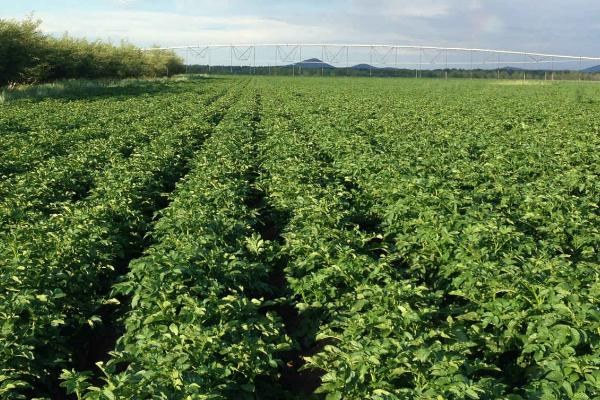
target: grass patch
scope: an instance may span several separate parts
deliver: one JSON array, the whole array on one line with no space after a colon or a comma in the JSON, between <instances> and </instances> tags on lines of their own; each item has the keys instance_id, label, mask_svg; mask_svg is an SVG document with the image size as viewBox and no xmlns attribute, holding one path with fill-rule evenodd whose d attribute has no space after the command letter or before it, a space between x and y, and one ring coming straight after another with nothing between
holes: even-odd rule
<instances>
[{"instance_id":1,"label":"grass patch","mask_svg":"<svg viewBox=\"0 0 600 400\"><path fill-rule=\"evenodd\" d=\"M159 86L154 85L157 83L181 82L206 79L206 75L195 74L193 75L177 75L167 78L133 78L114 80L87 80L83 79L69 80L63 80L50 83L30 85L20 85L12 91L5 88L0 91L0 104L9 104L16 101L23 100L31 100L36 101L51 98L78 99L85 97L93 97L103 95L123 95L132 94L129 89L135 89L136 95L140 88L147 88L148 92L156 91Z\"/></svg>"}]
</instances>

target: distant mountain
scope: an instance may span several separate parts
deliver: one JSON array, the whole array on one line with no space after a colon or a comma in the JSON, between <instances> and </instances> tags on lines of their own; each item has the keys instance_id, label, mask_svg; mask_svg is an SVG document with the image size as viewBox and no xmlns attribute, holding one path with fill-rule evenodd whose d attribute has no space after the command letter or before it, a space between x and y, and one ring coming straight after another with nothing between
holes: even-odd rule
<instances>
[{"instance_id":1,"label":"distant mountain","mask_svg":"<svg viewBox=\"0 0 600 400\"><path fill-rule=\"evenodd\" d=\"M293 66L304 68L307 69L314 68L322 69L320 68L331 69L335 68L333 65L326 63L319 59L315 58L312 58L293 64Z\"/></svg>"},{"instance_id":2,"label":"distant mountain","mask_svg":"<svg viewBox=\"0 0 600 400\"><path fill-rule=\"evenodd\" d=\"M501 69L501 70L508 71L525 71L525 69L516 67L506 66L502 68Z\"/></svg>"},{"instance_id":3,"label":"distant mountain","mask_svg":"<svg viewBox=\"0 0 600 400\"><path fill-rule=\"evenodd\" d=\"M351 67L351 69L356 70L374 70L379 68L368 64L361 63L363 64L358 64Z\"/></svg>"},{"instance_id":4,"label":"distant mountain","mask_svg":"<svg viewBox=\"0 0 600 400\"><path fill-rule=\"evenodd\" d=\"M310 58L293 64L285 65L288 67L299 67L305 69L331 69L346 68L344 67L337 67L321 60L317 58ZM403 70L405 69L391 66L380 67L371 65L366 63L359 63L348 68L358 71L396 71ZM545 71L550 72L550 70L541 68L542 69L526 69L507 65L500 68L501 71L514 72L543 72ZM582 70L582 72L593 73L600 73L600 65ZM429 71L439 71L444 69L440 68L428 70Z\"/></svg>"},{"instance_id":5,"label":"distant mountain","mask_svg":"<svg viewBox=\"0 0 600 400\"><path fill-rule=\"evenodd\" d=\"M583 72L592 73L596 73L600 72L600 65L598 65L596 66L584 69Z\"/></svg>"}]
</instances>

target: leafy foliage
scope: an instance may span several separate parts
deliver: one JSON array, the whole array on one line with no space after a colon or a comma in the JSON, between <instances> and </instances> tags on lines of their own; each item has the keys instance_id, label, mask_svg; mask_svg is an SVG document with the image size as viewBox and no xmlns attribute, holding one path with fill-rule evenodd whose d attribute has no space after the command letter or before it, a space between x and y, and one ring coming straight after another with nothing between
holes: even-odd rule
<instances>
[{"instance_id":1,"label":"leafy foliage","mask_svg":"<svg viewBox=\"0 0 600 400\"><path fill-rule=\"evenodd\" d=\"M512 87L479 82L454 82L257 78L165 83L161 91L141 97L22 101L6 105L0 119L0 142L8 157L0 162L4 181L0 182L0 341L0 395L4 398L51 397L63 391L85 399L141 398L206 399L239 398L412 399L593 399L600 397L600 283L599 268L600 129L595 98L599 89L568 84ZM82 362L73 343L114 322L118 339L105 349L104 357ZM317 382L315 394L297 391L309 378Z\"/></svg>"},{"instance_id":2,"label":"leafy foliage","mask_svg":"<svg viewBox=\"0 0 600 400\"><path fill-rule=\"evenodd\" d=\"M257 247L248 246L253 237L254 217L244 202L250 188L248 178L254 162L252 149L256 139L252 120L255 97L249 92L244 94L221 122L194 161L192 170L175 192L171 206L163 211L153 233L157 243L148 249L143 257L132 262L127 279L116 286L117 292L130 295L132 309L125 322L126 330L108 364L105 390L117 398L143 398L154 396L165 398L254 398L256 377L276 374L279 362L275 354L290 347L276 313L260 311L265 303L264 299L251 297L267 278L270 268L255 257ZM92 386L84 398L105 398L107 394ZM127 365L125 372L117 373L119 365Z\"/></svg>"},{"instance_id":3,"label":"leafy foliage","mask_svg":"<svg viewBox=\"0 0 600 400\"><path fill-rule=\"evenodd\" d=\"M146 54L132 44L122 43L119 47L99 41L91 42L84 39L77 39L66 36L57 39L39 32L40 21L29 19L18 21L0 19L0 87L10 82L31 83L61 79L88 78L87 79L167 76L183 72L183 61L172 52L166 51L153 51Z\"/></svg>"},{"instance_id":4,"label":"leafy foliage","mask_svg":"<svg viewBox=\"0 0 600 400\"><path fill-rule=\"evenodd\" d=\"M411 92L399 94L377 82L361 93L361 104L350 100L361 84L346 89L303 81L291 87L295 101L287 101L276 85L271 86L272 112L262 119L271 131L274 177L270 191L274 200L295 214L286 234L292 262L288 267L288 280L307 308L324 308L320 337L334 340L309 359L309 365L325 372L320 390L332 398L593 398L598 395L599 357L597 272L598 260L598 128L592 109L572 100L559 111L551 106L556 99L568 97L569 87L554 87L514 94L479 84L459 87L465 93L452 100L444 92L459 83L426 88L431 92L420 97ZM423 89L406 83L405 89Z\"/></svg>"},{"instance_id":5,"label":"leafy foliage","mask_svg":"<svg viewBox=\"0 0 600 400\"><path fill-rule=\"evenodd\" d=\"M81 352L85 344L87 330L106 323L99 314L104 306L115 303L109 296L110 285L116 278L120 268L146 242L144 236L150 229L154 214L166 201L165 194L188 169L187 163L211 131L226 108L235 101L235 87L223 94L208 92L186 106L173 97L170 106L180 108L181 119L163 131L160 127L153 138L133 151L127 159L116 153L106 164L106 168L93 174L90 192L78 200L60 198L66 183L48 180L46 190L36 191L36 187L24 187L5 203L6 225L0 232L1 273L0 336L4 345L0 351L0 369L13 384L26 385L46 394L53 391L53 376L61 367L86 362L78 359L77 342L83 342ZM73 182L87 177L82 175L54 175ZM57 203L40 204L57 195ZM87 156L95 157L95 149L89 149ZM178 117L176 111L168 118Z\"/></svg>"}]
</instances>

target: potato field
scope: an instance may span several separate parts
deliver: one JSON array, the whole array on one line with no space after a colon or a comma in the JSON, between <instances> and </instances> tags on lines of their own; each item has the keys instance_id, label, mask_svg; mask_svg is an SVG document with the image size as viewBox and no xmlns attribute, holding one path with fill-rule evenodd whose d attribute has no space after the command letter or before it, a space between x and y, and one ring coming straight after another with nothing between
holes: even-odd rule
<instances>
[{"instance_id":1,"label":"potato field","mask_svg":"<svg viewBox=\"0 0 600 400\"><path fill-rule=\"evenodd\" d=\"M329 400L600 399L600 87L592 83L536 83L456 80L268 77L196 77L135 84L100 93L17 100L0 106L0 399L324 399Z\"/></svg>"}]
</instances>

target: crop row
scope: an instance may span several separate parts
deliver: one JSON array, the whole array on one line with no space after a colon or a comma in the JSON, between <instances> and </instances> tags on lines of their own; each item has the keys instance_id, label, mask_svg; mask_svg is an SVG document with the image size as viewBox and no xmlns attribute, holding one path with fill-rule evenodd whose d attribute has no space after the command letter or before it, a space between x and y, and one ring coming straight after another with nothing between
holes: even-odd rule
<instances>
[{"instance_id":1,"label":"crop row","mask_svg":"<svg viewBox=\"0 0 600 400\"><path fill-rule=\"evenodd\" d=\"M380 283L356 287L356 300L343 299L338 282L324 286L335 288L336 296L317 300L336 311L335 319L324 326L323 337L333 336L337 341L310 359L314 366L327 372L322 389L333 397L374 398L430 398L439 395L452 398L552 398L597 396L598 380L598 314L594 304L598 303L597 278L598 217L594 200L599 194L594 179L598 162L590 144L597 140L589 131L572 129L565 135L573 121L551 121L555 130L519 122L519 128L507 127L504 120L484 119L477 111L448 131L443 116L432 114L425 124L408 126L395 119L407 109L373 96L359 109L342 98L319 103L321 93L305 91L303 102L276 101L285 115L270 126L289 126L290 115L297 119L293 127L279 131L276 137L289 137L292 131L311 144L313 152L333 166L332 176L337 176L339 199L351 197L345 205L333 202L326 207L332 210L358 207L366 243L378 244L380 258L376 264L353 254L352 259L380 277ZM340 275L362 269L333 258ZM322 276L330 259L299 274ZM540 110L533 107L518 117L529 123ZM313 255L334 254L325 245ZM319 229L319 237L328 243L331 237ZM317 164L303 171L317 170L328 171ZM309 290L326 297L326 289ZM485 123L488 136L477 131ZM323 193L316 197L322 202L328 197ZM291 229L295 239L300 229ZM330 214L343 217L342 210ZM333 239L346 238L338 232Z\"/></svg>"},{"instance_id":2,"label":"crop row","mask_svg":"<svg viewBox=\"0 0 600 400\"><path fill-rule=\"evenodd\" d=\"M321 371L322 383L316 392L328 394L329 398L385 397L391 388L398 387L400 393L404 391L398 376L383 376L377 368L385 368L386 361L401 366L402 354L418 347L418 341L407 343L393 337L393 332L401 331L404 338L420 335L420 315L427 313L431 294L424 288L402 278L397 259L384 253L378 233L369 231L371 223L369 212L354 196L351 182L338 175L332 159L320 149L320 137L310 135L312 129L319 131L321 127L312 125L307 129L299 123L294 114L274 96L268 96L272 102L265 102L263 121L266 136L264 154L268 155L263 167L270 177L263 184L274 207L287 211L292 216L283 232L285 243L282 250L289 262L285 270L290 290L296 301L296 307L312 326L304 329L317 331L312 342L305 337L299 338L307 368Z\"/></svg>"},{"instance_id":3,"label":"crop row","mask_svg":"<svg viewBox=\"0 0 600 400\"><path fill-rule=\"evenodd\" d=\"M204 86L196 84L194 88L188 84L188 91L184 94L180 93L172 94L164 93L160 96L143 95L123 99L113 98L101 98L89 101L72 102L55 100L46 100L28 107L21 104L3 106L0 118L0 152L3 156L0 162L0 178L5 179L16 174L28 171L43 163L49 158L60 156L70 153L75 145L85 146L88 141L105 138L127 126L133 129L145 130L149 127L160 126L159 121L169 124L173 121L188 114L190 110L180 105L190 104L184 101L176 107L177 101L188 100L207 89L208 85Z\"/></svg>"},{"instance_id":4,"label":"crop row","mask_svg":"<svg viewBox=\"0 0 600 400\"><path fill-rule=\"evenodd\" d=\"M205 399L245 398L408 399L592 399L600 396L600 294L599 255L600 141L596 102L559 85L512 89L482 83L319 80L273 78L246 82L214 81L216 87L177 94L185 105L166 100L170 107L146 118L142 127L65 145L63 154L40 156L29 172L19 171L0 186L0 342L0 397L11 399L71 395L88 399L142 398ZM15 120L0 118L0 130Z\"/></svg>"},{"instance_id":5,"label":"crop row","mask_svg":"<svg viewBox=\"0 0 600 400\"><path fill-rule=\"evenodd\" d=\"M209 105L222 90L217 86L206 91L198 102L196 92L178 98L182 106L175 108L170 105L169 113L165 113L164 107L168 105L163 102L158 102L163 108L158 113L154 103L151 108L155 115L147 118L140 124L128 125L125 130L122 123L103 127L107 137L90 140L74 145L67 155L52 157L28 172L15 175L0 184L0 226L21 224L43 218L55 213L60 213L62 208L85 197L93 188L95 184L94 180L113 164L119 164L148 144L154 138L171 129L191 128L196 121L183 116L197 108Z\"/></svg>"},{"instance_id":6,"label":"crop row","mask_svg":"<svg viewBox=\"0 0 600 400\"><path fill-rule=\"evenodd\" d=\"M101 367L106 373L105 384L102 388L90 387L85 375L72 370L63 374L70 392L85 393L84 398L254 398L259 377L276 375L278 366L275 354L290 347L275 313L262 311L265 301L252 295L264 291L271 267L261 259L267 245L256 232L257 216L248 203L252 193L251 181L255 163L257 100L253 90L247 90L229 111L193 162L192 170L176 189L169 207L162 211L153 233L155 244L146 250L143 257L132 261L127 279L116 287L117 292L131 297L131 309L125 321L125 330L110 361Z\"/></svg>"},{"instance_id":7,"label":"crop row","mask_svg":"<svg viewBox=\"0 0 600 400\"><path fill-rule=\"evenodd\" d=\"M467 382L480 398L516 397L529 398L556 398L598 395L598 315L594 305L598 303L598 292L594 286L597 263L598 218L593 199L598 197L598 186L593 183L597 158L590 150L591 133L570 128L571 120L550 129L533 125L506 133L503 121L485 137L457 126L451 134L438 131L434 134L402 132L408 138L399 141L397 135L377 135L377 129L369 132L369 143L359 136L348 135L342 163L368 195L378 203L386 226L383 233L393 238L400 255L408 261L410 276L442 294L436 327L443 332L449 345L467 349L453 352L458 361L452 375L453 382ZM339 155L343 139L332 136L328 148ZM398 168L387 168L395 160L415 160ZM373 150L373 138L382 147L388 150L378 155ZM451 385L441 380L438 391L450 390ZM533 107L525 113L532 119L539 110ZM427 384L435 387L436 379L429 378ZM468 120L468 128L478 124ZM356 157L357 148L364 157ZM432 145L435 140L446 145ZM460 140L454 138L458 131Z\"/></svg>"},{"instance_id":8,"label":"crop row","mask_svg":"<svg viewBox=\"0 0 600 400\"><path fill-rule=\"evenodd\" d=\"M129 259L144 245L144 237L150 229L154 212L165 205L164 192L171 190L177 180L187 172L189 160L235 100L239 89L234 88L213 103L205 106L198 99L196 109L169 130L155 137L124 160L113 164L94 179L94 187L84 200L70 204L64 204L61 211L50 218L16 226L8 232L2 232L1 261L0 323L3 327L0 333L3 344L0 355L0 369L2 377L0 392L6 398L37 395L51 395L57 391L56 376L61 367L90 362L86 349L93 345L94 331L106 323L97 313L103 307L114 305L118 300L106 296L118 274L123 273Z\"/></svg>"}]
</instances>

